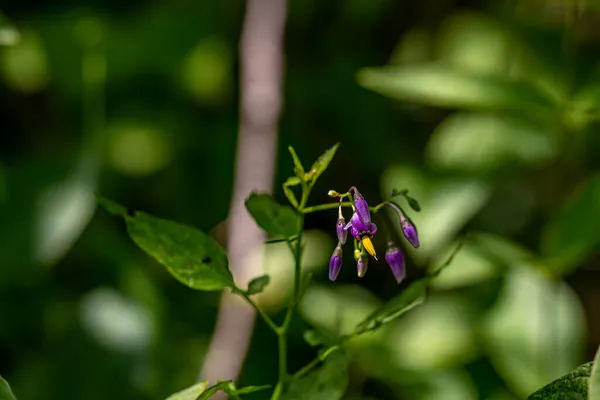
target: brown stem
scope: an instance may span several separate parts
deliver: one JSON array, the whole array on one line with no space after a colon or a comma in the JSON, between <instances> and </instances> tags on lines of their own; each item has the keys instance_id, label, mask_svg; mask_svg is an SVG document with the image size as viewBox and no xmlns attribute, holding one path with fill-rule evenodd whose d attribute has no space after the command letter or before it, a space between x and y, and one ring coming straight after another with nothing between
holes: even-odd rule
<instances>
[{"instance_id":1,"label":"brown stem","mask_svg":"<svg viewBox=\"0 0 600 400\"><path fill-rule=\"evenodd\" d=\"M239 287L245 287L250 279L262 273L262 258L258 255L266 238L264 233L259 229L245 209L244 200L253 191L272 192L276 154L278 124L282 106L281 95L283 60L283 42L286 7L286 0L247 0L245 16L240 45L241 79L240 120L234 190L228 222L228 239L227 246L231 270ZM220 379L237 379L248 348L254 324L255 310L229 292L224 292L213 338L200 375L200 379L215 382Z\"/></svg>"}]
</instances>

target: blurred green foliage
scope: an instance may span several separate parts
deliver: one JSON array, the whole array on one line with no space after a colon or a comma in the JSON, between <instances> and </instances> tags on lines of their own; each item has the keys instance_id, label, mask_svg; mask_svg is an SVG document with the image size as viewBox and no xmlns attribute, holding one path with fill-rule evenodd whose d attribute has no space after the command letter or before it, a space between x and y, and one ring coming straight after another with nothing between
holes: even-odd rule
<instances>
[{"instance_id":1,"label":"blurred green foliage","mask_svg":"<svg viewBox=\"0 0 600 400\"><path fill-rule=\"evenodd\" d=\"M462 248L434 281L426 302L376 331L347 343L342 367L335 351L324 361L335 383L347 367L349 375L345 399L507 400L525 397L589 359L600 341L598 258L600 208L598 199L600 78L598 60L600 8L596 1L503 0L444 2L290 2L286 36L285 112L281 125L277 188L294 172L284 155L291 144L301 159L314 160L324 148L341 140L343 145L315 187L311 202L326 203L328 189L356 184L369 201L388 197L394 188L409 188L423 209L412 217L423 243L417 252L406 245L410 282L438 269L466 233ZM0 371L20 399L162 399L193 384L214 328L219 294L190 291L164 273L162 266L136 249L119 220L95 211L94 191L133 208L191 225L218 238L230 204L238 116L237 50L243 6L240 2L94 3L77 1L69 4L7 3L0 14L0 120ZM315 276L291 328L289 369L296 371L319 354L302 339L306 329L318 329L321 340L346 334L388 300L403 294L382 262L373 266L360 282L347 264L334 285L327 282L326 263L334 244L336 211L308 215L305 226L306 257L301 268ZM284 243L265 246L265 271L271 280L256 300L276 315L289 298L293 265ZM238 387L276 382L277 368L271 331L259 322ZM246 398L264 398L261 391Z\"/></svg>"}]
</instances>

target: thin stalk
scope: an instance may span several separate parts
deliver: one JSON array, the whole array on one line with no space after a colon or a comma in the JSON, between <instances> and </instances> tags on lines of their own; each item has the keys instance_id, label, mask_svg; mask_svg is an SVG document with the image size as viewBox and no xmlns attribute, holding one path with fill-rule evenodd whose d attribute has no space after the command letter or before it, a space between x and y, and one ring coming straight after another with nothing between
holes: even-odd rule
<instances>
[{"instance_id":1,"label":"thin stalk","mask_svg":"<svg viewBox=\"0 0 600 400\"><path fill-rule=\"evenodd\" d=\"M341 203L328 203L302 208L298 210L303 214L307 214L321 211L334 209L339 207ZM385 202L377 205L377 206L369 208L371 212L376 213L386 204ZM350 208L353 206L352 202L342 202L341 205L343 207Z\"/></svg>"},{"instance_id":2,"label":"thin stalk","mask_svg":"<svg viewBox=\"0 0 600 400\"><path fill-rule=\"evenodd\" d=\"M238 289L234 291L242 296L258 313L271 329L278 335L279 328L271 318L266 314L262 308L251 299L247 292L242 290Z\"/></svg>"},{"instance_id":3,"label":"thin stalk","mask_svg":"<svg viewBox=\"0 0 600 400\"><path fill-rule=\"evenodd\" d=\"M322 362L332 353L337 350L341 348L338 344L327 349L322 355L318 356L294 374L293 377L297 379L305 375Z\"/></svg>"},{"instance_id":4,"label":"thin stalk","mask_svg":"<svg viewBox=\"0 0 600 400\"><path fill-rule=\"evenodd\" d=\"M326 210L334 209L339 207L341 203L327 203L326 204L322 204L303 208L299 211L303 214L307 214ZM341 205L343 207L351 207L353 203L347 202L343 202Z\"/></svg>"},{"instance_id":5,"label":"thin stalk","mask_svg":"<svg viewBox=\"0 0 600 400\"><path fill-rule=\"evenodd\" d=\"M322 362L321 361L320 357L316 357L293 375L295 379L299 378L305 375L318 365Z\"/></svg>"},{"instance_id":6,"label":"thin stalk","mask_svg":"<svg viewBox=\"0 0 600 400\"><path fill-rule=\"evenodd\" d=\"M280 390L275 398L276 400L279 396L279 394L283 389L287 374L287 329L281 329L278 335L278 351L279 373L278 382L277 386L281 389Z\"/></svg>"},{"instance_id":7,"label":"thin stalk","mask_svg":"<svg viewBox=\"0 0 600 400\"><path fill-rule=\"evenodd\" d=\"M293 299L292 303L287 310L283 323L276 331L278 336L278 353L279 371L278 382L273 394L272 400L277 400L280 396L284 386L287 375L287 334L296 308L299 302L301 283L301 268L302 246L302 238L304 223L304 218L302 217L296 241L296 245L295 249L291 242L287 243L294 256L295 261L294 270L294 280ZM308 199L309 190L304 186L299 208L301 214Z\"/></svg>"}]
</instances>

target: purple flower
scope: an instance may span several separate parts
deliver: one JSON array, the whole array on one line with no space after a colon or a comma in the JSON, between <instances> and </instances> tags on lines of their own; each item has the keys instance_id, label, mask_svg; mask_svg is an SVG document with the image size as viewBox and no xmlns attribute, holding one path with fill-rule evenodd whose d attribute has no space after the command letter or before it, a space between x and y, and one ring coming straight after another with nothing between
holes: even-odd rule
<instances>
[{"instance_id":1,"label":"purple flower","mask_svg":"<svg viewBox=\"0 0 600 400\"><path fill-rule=\"evenodd\" d=\"M371 217L368 204L360 192L353 186L350 190L354 192L353 197L355 212L363 223L363 224L368 225L371 223Z\"/></svg>"},{"instance_id":2,"label":"purple flower","mask_svg":"<svg viewBox=\"0 0 600 400\"><path fill-rule=\"evenodd\" d=\"M420 244L417 230L415 226L409 218L407 218L401 208L396 204L392 202L388 202L384 204L394 209L397 214L399 218L402 231L404 236L410 243L414 248L418 248Z\"/></svg>"},{"instance_id":3,"label":"purple flower","mask_svg":"<svg viewBox=\"0 0 600 400\"><path fill-rule=\"evenodd\" d=\"M341 269L342 265L342 254L341 243L338 244L333 253L330 259L329 268L329 278L331 281L335 281Z\"/></svg>"},{"instance_id":4,"label":"purple flower","mask_svg":"<svg viewBox=\"0 0 600 400\"><path fill-rule=\"evenodd\" d=\"M371 239L377 232L377 228L376 224L372 223L365 224L359 217L358 213L354 213L349 223L345 227L346 230L350 229L350 232L354 238L360 240L363 245L365 249L370 255L376 259L376 253L373 245Z\"/></svg>"},{"instance_id":5,"label":"purple flower","mask_svg":"<svg viewBox=\"0 0 600 400\"><path fill-rule=\"evenodd\" d=\"M399 284L405 277L405 269L404 256L400 250L393 241L389 241L387 251L386 249L385 259L388 265L389 265L396 280Z\"/></svg>"},{"instance_id":6,"label":"purple flower","mask_svg":"<svg viewBox=\"0 0 600 400\"><path fill-rule=\"evenodd\" d=\"M366 253L361 253L357 261L357 269L358 277L361 278L366 274L368 266L368 258Z\"/></svg>"}]
</instances>

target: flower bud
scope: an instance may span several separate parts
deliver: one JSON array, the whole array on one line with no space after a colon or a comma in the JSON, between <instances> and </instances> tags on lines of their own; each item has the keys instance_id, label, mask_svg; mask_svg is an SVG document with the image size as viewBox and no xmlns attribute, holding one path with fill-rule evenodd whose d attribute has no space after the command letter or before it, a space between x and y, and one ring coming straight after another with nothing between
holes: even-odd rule
<instances>
[{"instance_id":1,"label":"flower bud","mask_svg":"<svg viewBox=\"0 0 600 400\"><path fill-rule=\"evenodd\" d=\"M330 259L329 268L329 278L331 281L335 281L341 269L342 265L342 254L341 243L338 243L338 245L335 249Z\"/></svg>"},{"instance_id":2,"label":"flower bud","mask_svg":"<svg viewBox=\"0 0 600 400\"><path fill-rule=\"evenodd\" d=\"M347 237L347 231L345 228L345 224L346 226L345 220L343 217L339 217L336 224L336 230L337 236L339 241L342 245L346 243Z\"/></svg>"},{"instance_id":3,"label":"flower bud","mask_svg":"<svg viewBox=\"0 0 600 400\"><path fill-rule=\"evenodd\" d=\"M399 218L402 231L405 237L411 244L414 248L418 248L420 244L417 231L415 225L405 216L403 211L398 205L393 202L386 202L385 204L393 209L397 214Z\"/></svg>"},{"instance_id":4,"label":"flower bud","mask_svg":"<svg viewBox=\"0 0 600 400\"><path fill-rule=\"evenodd\" d=\"M366 254L365 253L361 253L357 261L357 269L358 277L361 278L366 274L368 266L368 258Z\"/></svg>"},{"instance_id":5,"label":"flower bud","mask_svg":"<svg viewBox=\"0 0 600 400\"><path fill-rule=\"evenodd\" d=\"M405 268L404 257L402 253L393 241L389 241L387 251L386 249L385 259L391 270L397 282L400 283L405 277Z\"/></svg>"},{"instance_id":6,"label":"flower bud","mask_svg":"<svg viewBox=\"0 0 600 400\"><path fill-rule=\"evenodd\" d=\"M405 218L401 222L401 226L403 234L405 237L411 244L414 248L418 248L420 244L419 241L418 234L416 228L412 222L409 219Z\"/></svg>"},{"instance_id":7,"label":"flower bud","mask_svg":"<svg viewBox=\"0 0 600 400\"><path fill-rule=\"evenodd\" d=\"M340 195L337 191L333 190L329 190L328 192L328 196L335 198L335 197L339 197Z\"/></svg>"}]
</instances>

